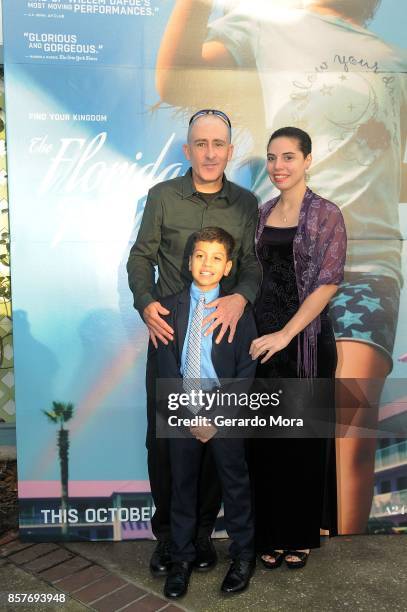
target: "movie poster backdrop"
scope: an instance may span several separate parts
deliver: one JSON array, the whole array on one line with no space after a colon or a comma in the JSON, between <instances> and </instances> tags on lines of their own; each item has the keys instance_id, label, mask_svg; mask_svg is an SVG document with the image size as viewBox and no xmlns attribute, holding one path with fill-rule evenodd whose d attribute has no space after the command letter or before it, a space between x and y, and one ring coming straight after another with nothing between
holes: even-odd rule
<instances>
[{"instance_id":1,"label":"movie poster backdrop","mask_svg":"<svg viewBox=\"0 0 407 612\"><path fill-rule=\"evenodd\" d=\"M10 205L13 318L21 536L28 540L58 539L119 540L151 537L150 520L153 510L146 467L144 379L147 331L132 304L125 267L129 251L136 237L148 191L155 183L181 175L189 167L182 154L188 115L198 108L220 107L232 116L235 155L227 170L229 178L254 190L263 202L275 193L264 170L265 146L272 129L293 124L310 131L314 144L314 159L309 183L312 189L342 206L351 243L346 271L361 275L336 296L333 306L342 339L367 342L392 369L381 396L380 423L394 433L377 441L373 498L369 522L370 533L402 532L407 529L407 441L389 425L396 419L405 432L405 393L390 383L407 377L407 292L403 285L407 261L406 140L402 117L406 104L406 52L401 48L407 26L405 9L396 1L339 3L346 9L372 4L375 14L319 16L301 2L253 1L178 2L159 0L4 0L3 9ZM177 9L187 11L188 27L182 36L171 38ZM213 52L210 68L203 60L198 48ZM373 315L373 330L364 324Z\"/></svg>"}]
</instances>

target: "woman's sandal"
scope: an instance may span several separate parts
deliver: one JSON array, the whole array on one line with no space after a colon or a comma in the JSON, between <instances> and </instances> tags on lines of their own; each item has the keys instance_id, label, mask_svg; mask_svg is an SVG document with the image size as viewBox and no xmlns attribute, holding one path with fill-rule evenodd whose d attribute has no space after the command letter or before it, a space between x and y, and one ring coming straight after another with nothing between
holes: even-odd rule
<instances>
[{"instance_id":1,"label":"woman's sandal","mask_svg":"<svg viewBox=\"0 0 407 612\"><path fill-rule=\"evenodd\" d=\"M296 550L288 550L285 554L285 561L288 568L292 569L296 569L303 568L306 564L310 554L310 550L309 552L300 551ZM298 561L291 561L287 560L286 556L294 556L298 558Z\"/></svg>"},{"instance_id":2,"label":"woman's sandal","mask_svg":"<svg viewBox=\"0 0 407 612\"><path fill-rule=\"evenodd\" d=\"M275 549L263 553L260 557L261 562L266 570L271 570L280 567L284 559L285 555L285 551L279 552ZM275 559L274 563L263 558L265 556L273 557Z\"/></svg>"}]
</instances>

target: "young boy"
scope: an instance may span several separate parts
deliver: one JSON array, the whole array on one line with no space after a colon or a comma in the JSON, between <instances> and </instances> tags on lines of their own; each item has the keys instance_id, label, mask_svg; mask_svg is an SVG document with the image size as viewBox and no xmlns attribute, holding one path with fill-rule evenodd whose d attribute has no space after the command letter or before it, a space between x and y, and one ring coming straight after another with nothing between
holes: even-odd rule
<instances>
[{"instance_id":1,"label":"young boy","mask_svg":"<svg viewBox=\"0 0 407 612\"><path fill-rule=\"evenodd\" d=\"M220 343L216 344L217 330L212 334L204 335L209 325L202 327L202 319L212 311L204 306L223 294L219 284L222 278L228 275L232 266L232 253L235 245L233 237L222 228L208 227L196 234L188 266L193 278L191 287L176 295L168 296L162 300L162 305L170 311L167 321L175 331L174 341L167 344L159 343L157 355L159 378L183 378L183 387L188 393L197 385L206 390L219 388L219 379L241 378L251 380L255 377L256 363L249 355L249 347L257 335L253 314L248 309L239 320L233 342L229 343L226 334ZM204 445L208 442L213 453L222 486L226 528L231 541L230 551L232 562L221 587L222 592L233 593L244 590L248 585L255 566L254 535L249 478L243 439L213 437L217 430L212 426L191 428L192 437L170 439L171 476L171 530L172 538L171 569L165 582L164 593L167 597L176 598L186 594L195 554L194 542L196 535L198 492L198 482ZM206 410L202 410L202 416L211 416ZM191 407L191 419L197 411Z\"/></svg>"}]
</instances>

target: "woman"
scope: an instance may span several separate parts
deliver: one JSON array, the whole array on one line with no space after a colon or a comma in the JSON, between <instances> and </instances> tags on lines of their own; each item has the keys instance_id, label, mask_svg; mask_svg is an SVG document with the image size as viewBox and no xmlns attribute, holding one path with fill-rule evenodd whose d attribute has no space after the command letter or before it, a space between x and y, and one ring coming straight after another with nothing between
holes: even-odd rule
<instances>
[{"instance_id":1,"label":"woman","mask_svg":"<svg viewBox=\"0 0 407 612\"><path fill-rule=\"evenodd\" d=\"M234 124L247 126L253 139L251 166L253 173L252 188L263 202L271 187L263 164L257 164L264 146L264 132L270 133L283 125L298 124L312 133L316 152L312 172L312 187L340 206L345 217L349 240L345 280L335 296L331 310L337 340L338 358L337 376L345 382L354 377L363 388L364 381L374 378L377 397L370 402L379 405L381 387L392 368L392 354L398 317L401 275L399 216L401 162L406 135L405 108L407 101L406 52L385 42L365 26L374 16L381 0L242 0L230 3L223 17L214 21L211 17L214 0L177 0L163 37L157 62L157 88L162 99L171 104L184 107L226 108ZM366 410L361 397L360 405L344 413L345 437L338 440L338 487L340 532L344 534L364 533L372 503L376 439L362 434L369 429L374 432L377 425L378 410Z\"/></svg>"},{"instance_id":2,"label":"woman","mask_svg":"<svg viewBox=\"0 0 407 612\"><path fill-rule=\"evenodd\" d=\"M267 171L272 182L280 191L280 195L261 206L257 234L257 253L263 269L261 292L256 304L256 318L260 337L253 341L250 351L253 359L259 358L257 379L305 377L334 378L337 360L334 336L328 314L328 305L342 279L346 253L346 232L342 215L338 207L312 192L306 185L306 173L311 163L311 140L307 133L298 128L286 127L273 132L267 150ZM332 536L336 531L336 492L334 440L317 437L304 439L280 438L253 440L251 447L251 467L254 480L256 539L262 562L266 568L273 569L281 565L284 557L289 568L299 568L305 565L311 548L319 547L320 527L329 528ZM305 380L303 386L296 386L296 393L306 391ZM334 414L332 395L331 406L322 406ZM312 406L304 407L305 420Z\"/></svg>"}]
</instances>

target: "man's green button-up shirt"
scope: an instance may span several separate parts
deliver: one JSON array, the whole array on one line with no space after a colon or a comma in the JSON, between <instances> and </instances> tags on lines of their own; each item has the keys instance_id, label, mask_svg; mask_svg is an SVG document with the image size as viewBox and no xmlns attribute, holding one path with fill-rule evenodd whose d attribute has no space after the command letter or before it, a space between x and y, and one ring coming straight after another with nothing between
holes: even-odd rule
<instances>
[{"instance_id":1,"label":"man's green button-up shirt","mask_svg":"<svg viewBox=\"0 0 407 612\"><path fill-rule=\"evenodd\" d=\"M179 292L190 285L192 279L188 267L194 233L208 226L222 227L232 235L236 243L232 258L233 264L230 275L222 280L222 289L228 293L238 293L244 296L249 302L253 303L257 293L261 278L261 270L254 251L254 240L258 214L258 201L251 192L229 181L224 176L223 187L220 193L208 205L198 194L193 186L191 168L185 175L155 185L149 192L136 242L131 249L127 267L129 278L129 285L134 297L134 304L141 316L146 306L162 297ZM158 279L155 283L155 266L158 266Z\"/></svg>"}]
</instances>

